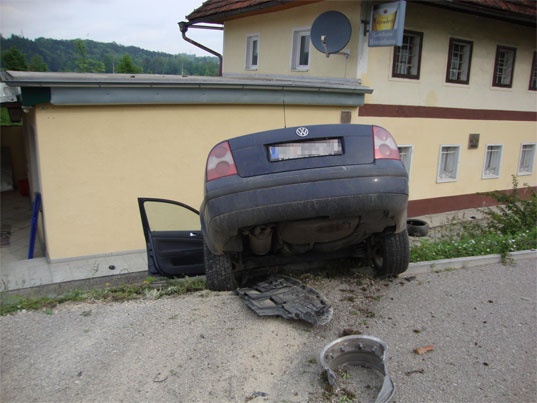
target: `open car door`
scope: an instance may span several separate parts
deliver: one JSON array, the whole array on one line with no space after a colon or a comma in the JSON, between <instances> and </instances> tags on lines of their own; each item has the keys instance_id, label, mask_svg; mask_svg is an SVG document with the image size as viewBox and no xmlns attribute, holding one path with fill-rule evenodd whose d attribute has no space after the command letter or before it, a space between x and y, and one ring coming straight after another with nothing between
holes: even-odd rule
<instances>
[{"instance_id":1,"label":"open car door","mask_svg":"<svg viewBox=\"0 0 537 403\"><path fill-rule=\"evenodd\" d=\"M155 198L138 198L138 202L146 244L148 263L148 271L150 275L159 275L171 277L193 276L205 274L203 251L203 239L199 217L199 213L196 209L179 202Z\"/></svg>"}]
</instances>

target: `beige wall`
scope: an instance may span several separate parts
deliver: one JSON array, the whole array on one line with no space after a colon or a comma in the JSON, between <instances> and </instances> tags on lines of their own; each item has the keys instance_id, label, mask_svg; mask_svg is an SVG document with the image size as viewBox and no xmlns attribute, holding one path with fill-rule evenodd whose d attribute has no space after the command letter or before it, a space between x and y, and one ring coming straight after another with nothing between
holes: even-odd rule
<instances>
[{"instance_id":1,"label":"beige wall","mask_svg":"<svg viewBox=\"0 0 537 403\"><path fill-rule=\"evenodd\" d=\"M537 141L537 130L535 122L482 121L474 120L384 118L372 117L361 117L356 120L358 123L377 124L389 130L394 136L399 145L413 146L413 155L410 176L410 200L416 200L448 196L470 194L502 189L512 189L512 176L517 174L521 144L526 143L533 143ZM460 155L457 181L437 183L437 171L441 145L460 145ZM493 179L483 179L482 174L486 145L503 145L500 176ZM468 149L469 133L480 133L479 149ZM532 175L519 176L520 185L526 183L537 187L537 171ZM453 206L455 211L457 206Z\"/></svg>"},{"instance_id":2,"label":"beige wall","mask_svg":"<svg viewBox=\"0 0 537 403\"><path fill-rule=\"evenodd\" d=\"M420 105L420 106L533 111L537 110L537 100L535 91L528 90L533 53L536 48L535 29L493 20L421 5L413 3L408 3L405 29L423 32L423 42L420 80L392 78L391 74L393 54L393 47L367 48L368 69L362 76L363 84L374 88L373 94L366 96L366 103ZM469 85L453 84L445 82L450 37L473 41L473 50ZM513 85L510 89L492 87L492 82L496 45L508 46L517 48Z\"/></svg>"},{"instance_id":3,"label":"beige wall","mask_svg":"<svg viewBox=\"0 0 537 403\"><path fill-rule=\"evenodd\" d=\"M266 14L229 21L225 23L224 39L224 74L274 74L320 76L343 78L356 78L356 73L358 38L358 29L360 21L360 2L354 1L329 1L294 8L275 13ZM348 17L353 28L351 39L346 48L350 50L351 55L348 59L341 55L332 55L328 58L311 45L310 50L310 69L306 72L291 71L292 29L310 27L315 19L322 13L329 10L337 10ZM258 69L253 71L245 70L246 54L246 37L251 34L259 34L259 60Z\"/></svg>"},{"instance_id":4,"label":"beige wall","mask_svg":"<svg viewBox=\"0 0 537 403\"><path fill-rule=\"evenodd\" d=\"M220 140L252 132L284 127L284 109L278 106L157 106L59 107L51 105L36 107L37 141L48 257L53 260L74 257L143 249L144 243L136 199L140 196L166 198L181 201L198 209L202 201L205 160L211 147ZM287 126L321 123L339 123L341 108L321 107L288 107L285 112Z\"/></svg>"}]
</instances>

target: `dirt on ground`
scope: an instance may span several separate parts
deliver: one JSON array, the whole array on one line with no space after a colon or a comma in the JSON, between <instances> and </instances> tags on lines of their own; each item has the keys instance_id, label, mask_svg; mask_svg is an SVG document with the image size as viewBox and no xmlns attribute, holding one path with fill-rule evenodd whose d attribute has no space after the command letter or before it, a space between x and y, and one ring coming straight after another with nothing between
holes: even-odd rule
<instances>
[{"instance_id":1,"label":"dirt on ground","mask_svg":"<svg viewBox=\"0 0 537 403\"><path fill-rule=\"evenodd\" d=\"M0 402L103 402L140 401L151 402L342 402L374 400L379 382L353 370L341 369L345 390L336 391L328 386L319 361L319 353L326 344L343 335L360 333L377 337L387 343L388 370L396 386L395 402L433 401L530 401L536 396L537 354L536 286L537 282L536 259L512 266L495 265L385 280L375 279L366 269L332 277L305 274L301 280L322 293L334 308L331 322L321 327L275 317L259 317L231 292L201 291L181 296L120 302L69 303L36 312L22 312L0 318L1 354ZM415 349L431 345L423 354L416 354Z\"/></svg>"}]
</instances>

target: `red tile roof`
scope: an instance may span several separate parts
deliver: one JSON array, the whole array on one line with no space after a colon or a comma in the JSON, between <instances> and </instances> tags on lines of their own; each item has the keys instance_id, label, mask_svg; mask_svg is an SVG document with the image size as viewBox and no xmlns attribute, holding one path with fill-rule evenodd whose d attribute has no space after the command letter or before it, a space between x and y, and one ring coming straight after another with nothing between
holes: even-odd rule
<instances>
[{"instance_id":1,"label":"red tile roof","mask_svg":"<svg viewBox=\"0 0 537 403\"><path fill-rule=\"evenodd\" d=\"M222 23L227 20L299 6L309 3L316 2L321 0L206 0L202 5L186 16L190 23L204 22L209 23ZM523 22L535 25L537 17L537 0L409 0L409 2L423 2L431 5L445 7L462 11L494 17Z\"/></svg>"},{"instance_id":2,"label":"red tile roof","mask_svg":"<svg viewBox=\"0 0 537 403\"><path fill-rule=\"evenodd\" d=\"M200 22L217 23L221 23L230 19L263 13L270 10L270 12L288 8L295 7L314 2L321 1L319 0L230 0L205 0L201 6L196 9L190 14L186 16L190 23Z\"/></svg>"}]
</instances>

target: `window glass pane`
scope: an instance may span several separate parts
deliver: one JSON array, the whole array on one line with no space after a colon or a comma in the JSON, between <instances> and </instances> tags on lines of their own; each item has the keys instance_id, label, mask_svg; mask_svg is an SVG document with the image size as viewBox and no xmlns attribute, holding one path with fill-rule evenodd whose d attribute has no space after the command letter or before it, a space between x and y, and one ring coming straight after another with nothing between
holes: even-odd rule
<instances>
[{"instance_id":1,"label":"window glass pane","mask_svg":"<svg viewBox=\"0 0 537 403\"><path fill-rule=\"evenodd\" d=\"M408 31L404 33L402 46L394 48L394 56L392 72L392 77L399 77L419 79L421 48L421 42L422 34L417 32L416 33Z\"/></svg>"},{"instance_id":2,"label":"window glass pane","mask_svg":"<svg viewBox=\"0 0 537 403\"><path fill-rule=\"evenodd\" d=\"M400 146L398 147L401 159L406 169L407 173L410 173L411 166L412 152L412 146Z\"/></svg>"},{"instance_id":3,"label":"window glass pane","mask_svg":"<svg viewBox=\"0 0 537 403\"><path fill-rule=\"evenodd\" d=\"M310 37L309 29L304 29L302 30L297 30L293 32L292 64L291 68L295 70L307 70L309 63L309 59Z\"/></svg>"},{"instance_id":4,"label":"window glass pane","mask_svg":"<svg viewBox=\"0 0 537 403\"><path fill-rule=\"evenodd\" d=\"M456 180L457 176L458 163L460 146L442 146L441 148L439 166L437 180L440 182L452 181Z\"/></svg>"},{"instance_id":5,"label":"window glass pane","mask_svg":"<svg viewBox=\"0 0 537 403\"><path fill-rule=\"evenodd\" d=\"M254 67L255 66L257 65L258 55L258 43L257 39L253 39L255 40L252 40L252 54L251 63Z\"/></svg>"},{"instance_id":6,"label":"window glass pane","mask_svg":"<svg viewBox=\"0 0 537 403\"><path fill-rule=\"evenodd\" d=\"M201 226L199 218L199 215L183 207L173 204L162 202L154 202L150 201L144 203L146 213L151 231L180 231L199 230Z\"/></svg>"},{"instance_id":7,"label":"window glass pane","mask_svg":"<svg viewBox=\"0 0 537 403\"><path fill-rule=\"evenodd\" d=\"M536 145L534 144L523 144L521 148L520 161L519 160L518 175L525 175L533 173L533 169L535 157L535 153Z\"/></svg>"},{"instance_id":8,"label":"window glass pane","mask_svg":"<svg viewBox=\"0 0 537 403\"><path fill-rule=\"evenodd\" d=\"M537 51L534 51L533 56L532 67L530 76L530 80L529 89L535 91L537 90Z\"/></svg>"},{"instance_id":9,"label":"window glass pane","mask_svg":"<svg viewBox=\"0 0 537 403\"><path fill-rule=\"evenodd\" d=\"M259 35L247 36L246 60L246 69L253 69L257 68L258 62L258 55Z\"/></svg>"},{"instance_id":10,"label":"window glass pane","mask_svg":"<svg viewBox=\"0 0 537 403\"><path fill-rule=\"evenodd\" d=\"M493 86L506 87L512 87L513 72L516 52L516 48L511 48L500 46L498 46L496 54L494 71Z\"/></svg>"},{"instance_id":11,"label":"window glass pane","mask_svg":"<svg viewBox=\"0 0 537 403\"><path fill-rule=\"evenodd\" d=\"M309 62L309 52L310 36L308 35L302 35L300 38L299 65L303 66L307 66Z\"/></svg>"},{"instance_id":12,"label":"window glass pane","mask_svg":"<svg viewBox=\"0 0 537 403\"><path fill-rule=\"evenodd\" d=\"M469 78L471 60L472 48L473 43L471 42L451 38L450 41L447 76L446 81L449 82L468 84Z\"/></svg>"},{"instance_id":13,"label":"window glass pane","mask_svg":"<svg viewBox=\"0 0 537 403\"><path fill-rule=\"evenodd\" d=\"M483 178L495 178L499 177L500 171L500 167L502 151L502 145L488 145L486 149L484 166L483 171Z\"/></svg>"}]
</instances>

